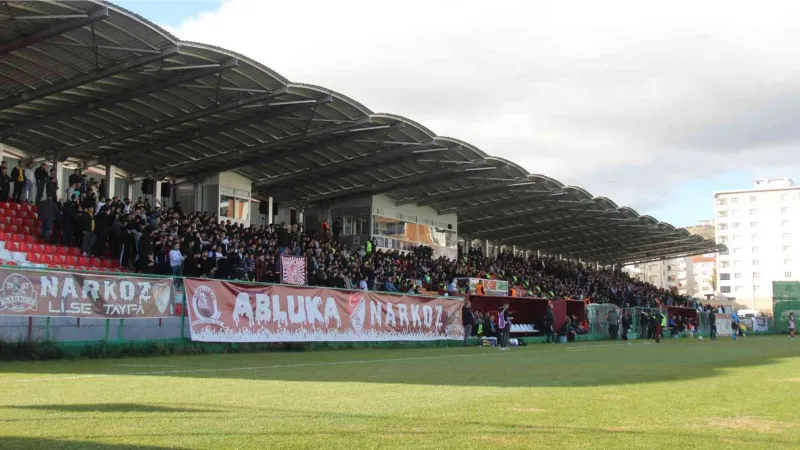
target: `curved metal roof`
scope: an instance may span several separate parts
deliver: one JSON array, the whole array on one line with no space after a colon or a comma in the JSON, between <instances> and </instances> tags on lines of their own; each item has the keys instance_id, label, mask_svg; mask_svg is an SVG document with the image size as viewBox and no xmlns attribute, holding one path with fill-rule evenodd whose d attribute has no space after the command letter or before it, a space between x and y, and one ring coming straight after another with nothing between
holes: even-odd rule
<instances>
[{"instance_id":1,"label":"curved metal roof","mask_svg":"<svg viewBox=\"0 0 800 450\"><path fill-rule=\"evenodd\" d=\"M643 260L671 255L711 252L723 247L599 197L542 175L531 174L513 162L489 155L464 141L440 136L410 119L390 114L377 114L352 99L322 87L293 83L262 64L234 52L209 45L180 41L165 30L120 7L100 1L14 1L0 9L0 140L31 154L83 161L93 165L111 163L134 175L190 180L218 171L233 170L253 180L254 196L274 196L278 201L305 205L382 192L402 204L426 205L442 213L458 213L460 235L604 262Z\"/></svg>"}]
</instances>

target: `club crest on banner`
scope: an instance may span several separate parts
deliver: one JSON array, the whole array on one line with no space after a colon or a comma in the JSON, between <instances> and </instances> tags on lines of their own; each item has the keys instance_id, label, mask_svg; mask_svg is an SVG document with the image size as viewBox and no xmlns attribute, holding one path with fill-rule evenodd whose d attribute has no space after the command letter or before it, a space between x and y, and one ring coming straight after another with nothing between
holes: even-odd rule
<instances>
[{"instance_id":1,"label":"club crest on banner","mask_svg":"<svg viewBox=\"0 0 800 450\"><path fill-rule=\"evenodd\" d=\"M219 321L221 314L219 310L216 295L210 287L203 285L196 288L192 297L192 302L194 309L199 321L205 323L212 323L217 325L224 326L223 322Z\"/></svg>"},{"instance_id":2,"label":"club crest on banner","mask_svg":"<svg viewBox=\"0 0 800 450\"><path fill-rule=\"evenodd\" d=\"M168 309L172 299L172 291L167 283L158 283L153 286L153 294L155 299L155 303L160 313L164 314Z\"/></svg>"},{"instance_id":3,"label":"club crest on banner","mask_svg":"<svg viewBox=\"0 0 800 450\"><path fill-rule=\"evenodd\" d=\"M366 319L366 301L360 293L349 294L348 305L348 310L353 328L357 333L361 333Z\"/></svg>"},{"instance_id":4,"label":"club crest on banner","mask_svg":"<svg viewBox=\"0 0 800 450\"><path fill-rule=\"evenodd\" d=\"M11 274L4 280L0 294L0 311L7 310L17 313L21 313L27 311L36 311L38 307L37 295L31 282L25 276L18 274Z\"/></svg>"}]
</instances>

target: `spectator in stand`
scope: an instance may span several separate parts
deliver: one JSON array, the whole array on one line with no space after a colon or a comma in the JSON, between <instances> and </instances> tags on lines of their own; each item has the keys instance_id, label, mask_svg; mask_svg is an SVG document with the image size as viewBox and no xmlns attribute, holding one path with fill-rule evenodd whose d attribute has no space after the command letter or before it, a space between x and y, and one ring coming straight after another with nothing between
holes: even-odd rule
<instances>
[{"instance_id":1,"label":"spectator in stand","mask_svg":"<svg viewBox=\"0 0 800 450\"><path fill-rule=\"evenodd\" d=\"M91 208L88 209L83 206L78 206L77 213L77 217L75 223L75 228L80 238L81 253L84 257L88 257L94 243L94 219L90 212Z\"/></svg>"},{"instance_id":2,"label":"spectator in stand","mask_svg":"<svg viewBox=\"0 0 800 450\"><path fill-rule=\"evenodd\" d=\"M7 202L9 198L12 180L11 179L7 172L7 167L3 161L3 166L0 167L0 202Z\"/></svg>"},{"instance_id":3,"label":"spectator in stand","mask_svg":"<svg viewBox=\"0 0 800 450\"><path fill-rule=\"evenodd\" d=\"M45 194L47 184L49 176L48 172L44 163L42 163L34 172L35 183L36 187L36 197L35 203L38 205L42 200Z\"/></svg>"},{"instance_id":4,"label":"spectator in stand","mask_svg":"<svg viewBox=\"0 0 800 450\"><path fill-rule=\"evenodd\" d=\"M36 178L34 169L31 162L28 162L24 170L24 175L23 200L25 203L32 204L34 203L34 196L33 191L36 185Z\"/></svg>"},{"instance_id":5,"label":"spectator in stand","mask_svg":"<svg viewBox=\"0 0 800 450\"><path fill-rule=\"evenodd\" d=\"M51 169L46 183L45 190L46 196L56 201L58 200L58 181L55 169Z\"/></svg>"},{"instance_id":6,"label":"spectator in stand","mask_svg":"<svg viewBox=\"0 0 800 450\"><path fill-rule=\"evenodd\" d=\"M180 250L180 245L176 242L169 253L169 259L171 271L172 276L182 276L183 264L185 258Z\"/></svg>"},{"instance_id":7,"label":"spectator in stand","mask_svg":"<svg viewBox=\"0 0 800 450\"><path fill-rule=\"evenodd\" d=\"M54 200L49 197L39 203L38 210L38 215L42 228L41 233L42 237L46 243L50 243L53 233L55 220L58 216L58 205Z\"/></svg>"},{"instance_id":8,"label":"spectator in stand","mask_svg":"<svg viewBox=\"0 0 800 450\"><path fill-rule=\"evenodd\" d=\"M546 343L556 343L556 340L554 328L554 314L552 301L548 301L548 308L545 314L544 321L544 330L546 337Z\"/></svg>"},{"instance_id":9,"label":"spectator in stand","mask_svg":"<svg viewBox=\"0 0 800 450\"><path fill-rule=\"evenodd\" d=\"M25 182L24 167L24 163L21 159L17 165L12 171L10 177L13 183L14 188L12 201L18 203L22 203L23 194L23 190Z\"/></svg>"}]
</instances>

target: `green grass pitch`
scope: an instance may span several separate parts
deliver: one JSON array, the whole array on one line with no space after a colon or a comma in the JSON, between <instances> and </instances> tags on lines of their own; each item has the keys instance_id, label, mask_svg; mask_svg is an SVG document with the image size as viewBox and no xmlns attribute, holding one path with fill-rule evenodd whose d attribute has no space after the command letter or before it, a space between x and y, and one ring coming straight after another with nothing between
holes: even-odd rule
<instances>
[{"instance_id":1,"label":"green grass pitch","mask_svg":"<svg viewBox=\"0 0 800 450\"><path fill-rule=\"evenodd\" d=\"M503 352L490 348L379 349L60 361L36 363L0 363L0 448L111 449L176 448L235 449L351 449L355 448L498 449L511 448L586 449L609 448L642 449L736 448L759 449L800 448L800 342L777 336L729 340L667 340L661 344L615 341L561 345L536 344Z\"/></svg>"}]
</instances>

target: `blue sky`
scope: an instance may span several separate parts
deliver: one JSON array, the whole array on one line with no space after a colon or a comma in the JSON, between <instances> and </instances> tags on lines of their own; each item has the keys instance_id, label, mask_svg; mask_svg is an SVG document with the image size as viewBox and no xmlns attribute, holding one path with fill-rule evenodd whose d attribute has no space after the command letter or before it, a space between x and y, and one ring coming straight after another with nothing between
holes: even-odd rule
<instances>
[{"instance_id":1,"label":"blue sky","mask_svg":"<svg viewBox=\"0 0 800 450\"><path fill-rule=\"evenodd\" d=\"M137 1L138 0L127 1L115 1L114 3L119 5L142 16L155 23L172 27L177 27L185 20L207 11L212 11L220 7L221 1L208 0L200 1L189 0L185 1L155 0Z\"/></svg>"},{"instance_id":2,"label":"blue sky","mask_svg":"<svg viewBox=\"0 0 800 450\"><path fill-rule=\"evenodd\" d=\"M222 1L119 1L120 5L172 30L182 39L207 43L237 51L270 67L291 80L325 86L356 99L376 111L391 111L419 121L439 134L458 137L496 155L513 160L534 173L544 174L680 227L713 218L713 192L749 188L756 178L792 177L799 169L795 141L783 146L781 128L768 121L775 115L785 117L790 110L779 100L795 98L779 91L796 92L779 74L797 72L790 59L778 57L781 45L790 45L780 31L796 27L771 15L753 17L753 11L730 9L723 18L713 5L690 9L693 21L682 21L687 12L678 7L659 11L629 2L614 11L615 1L577 18L570 7L541 0L535 5L550 5L534 19L543 21L536 27L514 12L511 0L502 8L487 10L481 2L465 2L457 19L443 2L425 2L430 27L409 6L407 19L419 23L415 32L382 20L386 13L399 14L392 5L356 0L341 2L303 0L304 8L319 12L305 17L309 33L298 34L290 21L260 29L263 15L292 16L299 6L294 2L229 0ZM512 91L528 94L528 99L499 98L493 90L474 90L494 77L502 84L516 83ZM242 29L259 29L259 39L242 39ZM613 66L594 59L599 53L617 57ZM383 58L392 54L414 54L417 62L404 58ZM291 46L266 44L279 41L293 35ZM323 54L318 51L322 37L331 44ZM710 64L707 54L724 55ZM455 29L474 30L463 37ZM718 89L720 78L731 84ZM524 48L511 54L516 42ZM203 20L188 21L208 12ZM499 30L490 24L506 23ZM481 35L477 43L466 40ZM747 55L759 64L749 64ZM437 23L454 20L449 26Z\"/></svg>"}]
</instances>

